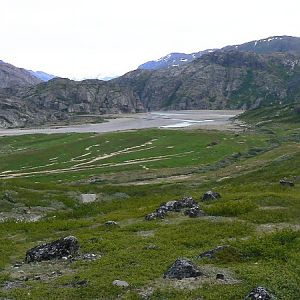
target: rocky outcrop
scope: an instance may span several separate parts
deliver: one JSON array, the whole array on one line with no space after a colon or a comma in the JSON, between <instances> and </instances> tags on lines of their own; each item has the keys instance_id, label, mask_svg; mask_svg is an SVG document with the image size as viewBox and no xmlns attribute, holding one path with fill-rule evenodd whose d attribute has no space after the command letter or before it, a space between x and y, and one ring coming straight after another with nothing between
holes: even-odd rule
<instances>
[{"instance_id":1,"label":"rocky outcrop","mask_svg":"<svg viewBox=\"0 0 300 300\"><path fill-rule=\"evenodd\" d=\"M203 274L199 268L193 264L190 260L182 258L178 259L177 259L164 275L164 278L171 279L181 279L185 278L198 277L202 275L204 275Z\"/></svg>"},{"instance_id":2,"label":"rocky outcrop","mask_svg":"<svg viewBox=\"0 0 300 300\"><path fill-rule=\"evenodd\" d=\"M163 219L166 215L167 213L171 211L178 212L185 209L184 214L189 216L190 217L196 217L201 216L206 214L199 208L199 207L196 201L191 197L185 197L180 200L169 201L165 203L162 203L156 210L156 211L145 216L145 220L149 221L157 219Z\"/></svg>"},{"instance_id":3,"label":"rocky outcrop","mask_svg":"<svg viewBox=\"0 0 300 300\"><path fill-rule=\"evenodd\" d=\"M24 102L23 100L16 96L10 96L7 91L0 91L0 128L7 128L22 127L30 125L41 124L47 121L55 120L61 113L54 113L52 116L48 114L48 112L38 109L34 104Z\"/></svg>"},{"instance_id":4,"label":"rocky outcrop","mask_svg":"<svg viewBox=\"0 0 300 300\"><path fill-rule=\"evenodd\" d=\"M63 112L67 114L78 113L82 114L131 113L139 112L143 111L143 106L139 98L135 94L130 87L121 87L116 83L106 82L99 80L86 80L78 82L67 79L57 78L27 89L20 94L25 101L35 104L38 108L43 109Z\"/></svg>"},{"instance_id":5,"label":"rocky outcrop","mask_svg":"<svg viewBox=\"0 0 300 300\"><path fill-rule=\"evenodd\" d=\"M68 236L61 239L52 242L39 245L31 249L26 252L25 262L29 263L34 262L38 262L46 260L61 259L65 257L68 258L72 257L78 253L79 247L79 242L76 237L72 236Z\"/></svg>"},{"instance_id":6,"label":"rocky outcrop","mask_svg":"<svg viewBox=\"0 0 300 300\"><path fill-rule=\"evenodd\" d=\"M275 300L274 294L273 296L266 288L262 287L257 287L250 291L250 292L245 298L244 300Z\"/></svg>"}]
</instances>

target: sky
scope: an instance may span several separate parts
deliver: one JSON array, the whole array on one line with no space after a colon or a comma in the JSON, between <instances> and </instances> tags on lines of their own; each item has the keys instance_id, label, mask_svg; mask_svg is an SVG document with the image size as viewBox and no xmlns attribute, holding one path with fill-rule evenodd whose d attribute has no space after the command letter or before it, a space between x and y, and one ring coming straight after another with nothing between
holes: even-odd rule
<instances>
[{"instance_id":1,"label":"sky","mask_svg":"<svg viewBox=\"0 0 300 300\"><path fill-rule=\"evenodd\" d=\"M300 0L216 0L212 1L192 0L53 0L0 0L0 36L1 40L0 59L16 66L37 71L40 70L61 77L76 79L102 77L120 75L135 69L141 64L147 61L157 59L171 52L179 52L190 53L210 48L218 48L228 45L237 44L276 35L285 35L300 36L300 20L299 16Z\"/></svg>"}]
</instances>

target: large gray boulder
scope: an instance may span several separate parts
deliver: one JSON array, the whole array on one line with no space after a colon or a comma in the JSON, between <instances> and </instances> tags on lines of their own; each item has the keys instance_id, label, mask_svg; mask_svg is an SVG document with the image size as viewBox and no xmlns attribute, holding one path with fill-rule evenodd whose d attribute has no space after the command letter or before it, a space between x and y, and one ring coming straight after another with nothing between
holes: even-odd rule
<instances>
[{"instance_id":1,"label":"large gray boulder","mask_svg":"<svg viewBox=\"0 0 300 300\"><path fill-rule=\"evenodd\" d=\"M64 257L70 258L78 254L79 246L79 242L77 238L73 236L68 236L49 243L45 243L37 246L31 249L26 252L25 262L29 263L34 262L38 262L47 260L60 259Z\"/></svg>"}]
</instances>

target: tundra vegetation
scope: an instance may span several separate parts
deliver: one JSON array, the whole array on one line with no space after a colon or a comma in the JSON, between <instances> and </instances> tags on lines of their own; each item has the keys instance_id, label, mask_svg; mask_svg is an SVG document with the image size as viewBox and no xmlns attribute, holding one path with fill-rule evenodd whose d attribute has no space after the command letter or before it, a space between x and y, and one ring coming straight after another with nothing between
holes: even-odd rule
<instances>
[{"instance_id":1,"label":"tundra vegetation","mask_svg":"<svg viewBox=\"0 0 300 300\"><path fill-rule=\"evenodd\" d=\"M234 299L243 299L255 287L264 286L278 299L295 300L300 299L300 176L299 172L300 156L299 105L287 105L282 108L261 108L250 111L241 117L247 125L238 131L219 131L195 129L183 130L152 129L104 134L71 134L0 137L0 272L0 298L11 299ZM80 245L78 256L35 262L25 262L26 252L33 247L68 236L75 236ZM153 212L165 202L182 199L191 196L204 214L191 218L182 211L168 211L164 217L148 221L144 219L146 215ZM192 264L196 269L197 277L179 279L164 275L180 257L185 264ZM203 194L209 190L216 191L222 197L201 201ZM280 179L294 184L280 184ZM218 248L217 252L206 252Z\"/></svg>"}]
</instances>

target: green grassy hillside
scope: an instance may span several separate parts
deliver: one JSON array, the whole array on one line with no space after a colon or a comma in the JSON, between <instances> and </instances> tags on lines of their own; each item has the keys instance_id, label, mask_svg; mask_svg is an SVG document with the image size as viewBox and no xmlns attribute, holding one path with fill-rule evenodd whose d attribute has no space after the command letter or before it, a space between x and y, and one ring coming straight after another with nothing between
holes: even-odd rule
<instances>
[{"instance_id":1,"label":"green grassy hillside","mask_svg":"<svg viewBox=\"0 0 300 300\"><path fill-rule=\"evenodd\" d=\"M19 299L205 299L217 300L242 299L254 286L264 286L274 293L278 299L295 300L300 299L300 230L300 159L298 115L289 118L289 107L280 117L282 124L273 120L266 125L241 132L229 132L194 130L146 130L105 134L83 134L37 135L0 138L0 205L1 209L0 238L0 298ZM43 242L48 242L69 235L74 235L79 239L82 253L93 253L99 257L94 260L67 260L15 265L23 260L28 249ZM169 213L163 220L145 221L144 216L153 211L163 202L189 196L197 200L207 216L192 219L179 212ZM163 274L178 257L185 257L190 259L203 270L204 276L197 280L163 280ZM199 254L220 245L231 245L234 250L226 252L214 259L196 259ZM253 111L242 116L243 120L253 119L255 125L266 112L271 116L271 109L266 108L258 112ZM201 195L209 189L217 191L223 196L220 200L200 202ZM80 200L80 195L95 193L97 198L96 202L83 204ZM113 287L112 282L117 279L129 282L129 288ZM278 181L284 177L294 182L295 187L281 186ZM107 220L115 220L120 225L113 227L104 226ZM216 273L225 274L226 280L216 280ZM286 125L287 118L293 125Z\"/></svg>"}]
</instances>

